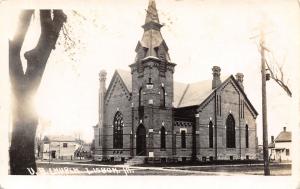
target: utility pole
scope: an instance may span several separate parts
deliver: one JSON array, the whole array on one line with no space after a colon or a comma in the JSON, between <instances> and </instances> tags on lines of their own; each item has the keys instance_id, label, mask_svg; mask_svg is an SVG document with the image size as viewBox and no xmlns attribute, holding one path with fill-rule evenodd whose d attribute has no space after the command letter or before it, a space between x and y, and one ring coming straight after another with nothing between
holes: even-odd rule
<instances>
[{"instance_id":1,"label":"utility pole","mask_svg":"<svg viewBox=\"0 0 300 189\"><path fill-rule=\"evenodd\" d=\"M264 50L265 52L264 41L264 34L263 30L261 30L260 35L260 41L261 61L261 66L262 86L262 112L263 140L263 148L264 168L264 174L265 176L269 176L270 174L269 162L268 145L268 136L267 117L267 106L266 87L266 66L265 57Z\"/></svg>"}]
</instances>

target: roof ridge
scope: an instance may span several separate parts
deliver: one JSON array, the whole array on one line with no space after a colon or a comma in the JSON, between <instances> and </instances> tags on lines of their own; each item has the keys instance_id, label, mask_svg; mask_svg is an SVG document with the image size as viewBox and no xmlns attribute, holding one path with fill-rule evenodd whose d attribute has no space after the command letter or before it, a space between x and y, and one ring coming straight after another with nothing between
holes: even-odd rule
<instances>
[{"instance_id":1,"label":"roof ridge","mask_svg":"<svg viewBox=\"0 0 300 189\"><path fill-rule=\"evenodd\" d=\"M292 137L292 132L290 131L281 131L277 136L274 141L278 142L285 141L292 141L291 135Z\"/></svg>"},{"instance_id":2,"label":"roof ridge","mask_svg":"<svg viewBox=\"0 0 300 189\"><path fill-rule=\"evenodd\" d=\"M205 82L213 80L211 79L203 79L201 80L193 81L187 84L192 84L191 85L200 83L201 82ZM232 74L228 75L221 76L222 81L221 79L221 81L222 83L229 78ZM186 84L188 83L184 83L186 82L176 81L177 82Z\"/></svg>"},{"instance_id":3,"label":"roof ridge","mask_svg":"<svg viewBox=\"0 0 300 189\"><path fill-rule=\"evenodd\" d=\"M183 100L184 96L185 96L190 85L189 83L188 83L185 90L184 91L182 97L181 97L177 106L179 107Z\"/></svg>"}]
</instances>

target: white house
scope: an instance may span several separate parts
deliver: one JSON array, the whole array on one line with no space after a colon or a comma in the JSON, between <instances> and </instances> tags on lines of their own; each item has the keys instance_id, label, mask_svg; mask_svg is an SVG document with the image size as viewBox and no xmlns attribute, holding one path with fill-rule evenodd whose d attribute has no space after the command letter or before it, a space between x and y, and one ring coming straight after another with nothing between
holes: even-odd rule
<instances>
[{"instance_id":1,"label":"white house","mask_svg":"<svg viewBox=\"0 0 300 189\"><path fill-rule=\"evenodd\" d=\"M73 137L67 136L52 136L48 137L45 137L43 144L43 157L41 157L45 160L49 160L49 155L51 159L69 160L73 160L75 156L75 151L81 146L80 142Z\"/></svg>"},{"instance_id":2,"label":"white house","mask_svg":"<svg viewBox=\"0 0 300 189\"><path fill-rule=\"evenodd\" d=\"M279 162L284 161L290 161L292 160L291 151L291 141L292 143L291 137L291 133L290 131L286 131L286 127L283 127L283 131L280 132L278 136L277 136L274 141L274 136L271 137L271 142L269 145L269 152L270 160L279 161Z\"/></svg>"}]
</instances>

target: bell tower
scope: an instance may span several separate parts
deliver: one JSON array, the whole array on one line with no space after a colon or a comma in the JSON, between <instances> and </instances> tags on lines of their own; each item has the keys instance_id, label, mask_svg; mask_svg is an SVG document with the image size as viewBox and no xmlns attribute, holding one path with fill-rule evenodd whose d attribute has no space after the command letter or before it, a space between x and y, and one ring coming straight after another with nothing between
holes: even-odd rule
<instances>
[{"instance_id":1,"label":"bell tower","mask_svg":"<svg viewBox=\"0 0 300 189\"><path fill-rule=\"evenodd\" d=\"M134 142L136 151L134 154L152 157L156 157L168 155L172 155L172 135L173 131L172 124L173 90L173 75L176 64L172 63L170 59L167 46L160 31L163 25L161 25L159 19L155 1L153 0L149 0L149 3L146 15L145 23L142 27L144 31L142 38L138 43L135 50L136 52L136 57L134 63L130 65L132 77L132 100L134 133L138 143ZM166 132L166 144L163 150L160 149L161 145L159 141L162 127ZM139 131L141 127L145 130L145 144L143 144Z\"/></svg>"}]
</instances>

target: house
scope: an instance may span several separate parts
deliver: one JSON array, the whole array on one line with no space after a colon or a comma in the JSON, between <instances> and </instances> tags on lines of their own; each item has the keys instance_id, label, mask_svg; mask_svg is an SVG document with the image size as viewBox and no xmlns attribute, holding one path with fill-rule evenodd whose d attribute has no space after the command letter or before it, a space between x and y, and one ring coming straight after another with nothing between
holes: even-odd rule
<instances>
[{"instance_id":1,"label":"house","mask_svg":"<svg viewBox=\"0 0 300 189\"><path fill-rule=\"evenodd\" d=\"M116 70L106 90L106 71L102 70L99 74L100 85L99 94L99 122L94 128L95 151L94 160L124 161L136 157L158 161L178 161L199 160L203 161L214 160L257 159L257 133L256 118L258 114L245 93L243 82L244 77L243 73L237 73L235 77L231 75L222 80L221 73L221 68L217 66L212 66L212 79L191 83L182 83L174 81L175 64L171 61L167 45L160 31L163 26L160 22L154 0L150 0L144 26L143 24L144 33L135 50L136 56L134 63L129 65L131 71Z\"/></svg>"},{"instance_id":2,"label":"house","mask_svg":"<svg viewBox=\"0 0 300 189\"><path fill-rule=\"evenodd\" d=\"M280 132L278 136L277 136L274 141L274 136L271 136L271 142L269 145L269 152L270 160L282 162L283 161L290 161L292 160L291 151L292 140L291 139L291 132L287 131L286 132L286 127L283 127L283 131Z\"/></svg>"},{"instance_id":3,"label":"house","mask_svg":"<svg viewBox=\"0 0 300 189\"><path fill-rule=\"evenodd\" d=\"M47 160L49 160L49 155L51 160L74 160L75 154L75 152L81 145L75 137L67 136L47 136L49 137L44 137L42 150L43 149L42 159Z\"/></svg>"}]
</instances>

